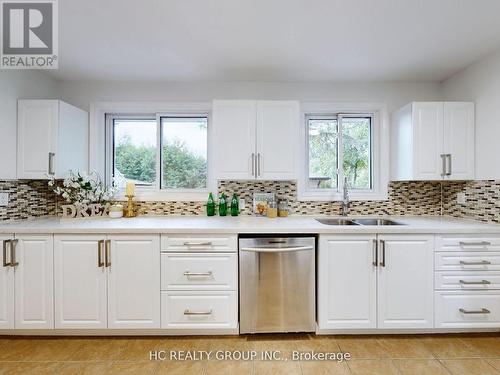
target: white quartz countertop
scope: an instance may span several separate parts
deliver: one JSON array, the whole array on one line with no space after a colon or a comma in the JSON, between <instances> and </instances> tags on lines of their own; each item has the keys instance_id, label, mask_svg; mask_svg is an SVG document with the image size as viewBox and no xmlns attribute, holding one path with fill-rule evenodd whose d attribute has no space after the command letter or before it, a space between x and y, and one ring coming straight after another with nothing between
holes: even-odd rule
<instances>
[{"instance_id":1,"label":"white quartz countertop","mask_svg":"<svg viewBox=\"0 0 500 375\"><path fill-rule=\"evenodd\" d=\"M350 234L357 233L456 233L500 233L500 224L487 224L476 221L457 219L446 217L427 217L423 216L413 217L394 217L390 216L384 217L407 225L381 226L341 226L320 224L315 218L325 218L325 216L294 216L270 219L263 217L244 216L234 217L168 216L142 216L144 217L113 219L108 218L62 219L55 217L22 221L0 224L0 233L6 234L53 233L104 233L190 233L194 234L213 233L319 233L327 234L342 233ZM368 218L374 216L363 216L351 218Z\"/></svg>"}]
</instances>

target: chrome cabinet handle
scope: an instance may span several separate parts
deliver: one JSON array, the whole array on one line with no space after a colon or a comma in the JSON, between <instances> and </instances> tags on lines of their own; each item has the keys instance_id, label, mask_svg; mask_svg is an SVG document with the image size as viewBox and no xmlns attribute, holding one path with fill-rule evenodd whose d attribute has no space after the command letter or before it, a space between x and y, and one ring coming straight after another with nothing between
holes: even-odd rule
<instances>
[{"instance_id":1,"label":"chrome cabinet handle","mask_svg":"<svg viewBox=\"0 0 500 375\"><path fill-rule=\"evenodd\" d=\"M452 173L452 156L451 154L447 154L446 157L448 161L448 169L446 173L447 176L450 176Z\"/></svg>"},{"instance_id":2,"label":"chrome cabinet handle","mask_svg":"<svg viewBox=\"0 0 500 375\"><path fill-rule=\"evenodd\" d=\"M386 265L386 257L385 240L380 240L380 245L382 253L382 258L380 264L381 267L385 267Z\"/></svg>"},{"instance_id":3,"label":"chrome cabinet handle","mask_svg":"<svg viewBox=\"0 0 500 375\"><path fill-rule=\"evenodd\" d=\"M460 308L459 311L460 313L465 314L489 314L491 313L490 310L486 309L487 308L483 308L480 310L466 310L462 308Z\"/></svg>"},{"instance_id":4,"label":"chrome cabinet handle","mask_svg":"<svg viewBox=\"0 0 500 375\"><path fill-rule=\"evenodd\" d=\"M259 152L257 155L257 174L260 178L261 174L261 155Z\"/></svg>"},{"instance_id":5,"label":"chrome cabinet handle","mask_svg":"<svg viewBox=\"0 0 500 375\"><path fill-rule=\"evenodd\" d=\"M7 262L7 248L9 244L10 246L11 240L4 240L3 243L3 267L6 267L11 266L11 262Z\"/></svg>"},{"instance_id":6,"label":"chrome cabinet handle","mask_svg":"<svg viewBox=\"0 0 500 375\"><path fill-rule=\"evenodd\" d=\"M375 238L373 241L374 254L373 261L373 263L372 261L373 266L377 267L378 265L378 242Z\"/></svg>"},{"instance_id":7,"label":"chrome cabinet handle","mask_svg":"<svg viewBox=\"0 0 500 375\"><path fill-rule=\"evenodd\" d=\"M252 160L252 176L256 176L255 167L255 153L250 154L253 156L251 156Z\"/></svg>"},{"instance_id":8,"label":"chrome cabinet handle","mask_svg":"<svg viewBox=\"0 0 500 375\"><path fill-rule=\"evenodd\" d=\"M104 267L104 263L102 259L102 254L103 246L105 241L103 240L99 240L98 243L98 263L98 268Z\"/></svg>"},{"instance_id":9,"label":"chrome cabinet handle","mask_svg":"<svg viewBox=\"0 0 500 375\"><path fill-rule=\"evenodd\" d=\"M205 277L212 276L212 271L204 272L194 272L186 271L182 274L187 277L194 276L200 276Z\"/></svg>"},{"instance_id":10,"label":"chrome cabinet handle","mask_svg":"<svg viewBox=\"0 0 500 375\"><path fill-rule=\"evenodd\" d=\"M105 243L105 267L110 267L111 265L111 240L106 240Z\"/></svg>"},{"instance_id":11,"label":"chrome cabinet handle","mask_svg":"<svg viewBox=\"0 0 500 375\"><path fill-rule=\"evenodd\" d=\"M442 160L442 170L441 175L443 178L446 174L446 154L441 154L440 156Z\"/></svg>"},{"instance_id":12,"label":"chrome cabinet handle","mask_svg":"<svg viewBox=\"0 0 500 375\"><path fill-rule=\"evenodd\" d=\"M461 246L490 246L491 244L491 242L486 241L472 242L468 242L460 241L459 244Z\"/></svg>"},{"instance_id":13,"label":"chrome cabinet handle","mask_svg":"<svg viewBox=\"0 0 500 375\"><path fill-rule=\"evenodd\" d=\"M10 240L11 254L11 259L10 266L15 267L19 265L19 262L16 261L16 248L18 241L17 239L13 239L15 240Z\"/></svg>"},{"instance_id":14,"label":"chrome cabinet handle","mask_svg":"<svg viewBox=\"0 0 500 375\"><path fill-rule=\"evenodd\" d=\"M188 309L187 308L184 312L184 315L211 315L213 313L212 310L204 311L191 311Z\"/></svg>"},{"instance_id":15,"label":"chrome cabinet handle","mask_svg":"<svg viewBox=\"0 0 500 375\"><path fill-rule=\"evenodd\" d=\"M55 174L54 167L54 163L55 153L51 152L49 152L48 157L48 173L49 175L53 175Z\"/></svg>"},{"instance_id":16,"label":"chrome cabinet handle","mask_svg":"<svg viewBox=\"0 0 500 375\"><path fill-rule=\"evenodd\" d=\"M239 249L242 251L252 252L267 253L278 253L289 252L310 250L314 250L314 247L310 246L289 246L285 247L243 247Z\"/></svg>"},{"instance_id":17,"label":"chrome cabinet handle","mask_svg":"<svg viewBox=\"0 0 500 375\"><path fill-rule=\"evenodd\" d=\"M468 285L486 285L491 284L491 282L487 280L475 281L471 281L459 280L460 285L461 284Z\"/></svg>"},{"instance_id":18,"label":"chrome cabinet handle","mask_svg":"<svg viewBox=\"0 0 500 375\"><path fill-rule=\"evenodd\" d=\"M489 261L483 260L481 261L476 262L472 262L460 261L461 266L462 265L491 265L491 262Z\"/></svg>"},{"instance_id":19,"label":"chrome cabinet handle","mask_svg":"<svg viewBox=\"0 0 500 375\"><path fill-rule=\"evenodd\" d=\"M206 242L184 242L184 246L211 246L212 244L212 242L210 241Z\"/></svg>"}]
</instances>

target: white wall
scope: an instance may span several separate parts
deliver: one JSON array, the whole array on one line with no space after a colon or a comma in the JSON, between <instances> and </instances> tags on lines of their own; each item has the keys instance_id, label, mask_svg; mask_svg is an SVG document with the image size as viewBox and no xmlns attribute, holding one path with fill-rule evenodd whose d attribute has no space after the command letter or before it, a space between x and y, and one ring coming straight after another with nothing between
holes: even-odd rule
<instances>
[{"instance_id":1,"label":"white wall","mask_svg":"<svg viewBox=\"0 0 500 375\"><path fill-rule=\"evenodd\" d=\"M500 51L499 51L472 65L443 82L443 92L446 100L474 101L476 105L476 179L484 180L489 179L500 179L500 150L499 146L500 138Z\"/></svg>"},{"instance_id":2,"label":"white wall","mask_svg":"<svg viewBox=\"0 0 500 375\"><path fill-rule=\"evenodd\" d=\"M16 160L17 128L17 100L21 98L45 98L50 99L57 98L57 85L55 81L42 72L25 70L0 70L0 179L16 179Z\"/></svg>"},{"instance_id":3,"label":"white wall","mask_svg":"<svg viewBox=\"0 0 500 375\"><path fill-rule=\"evenodd\" d=\"M216 99L291 99L303 101L369 102L385 102L390 112L414 100L441 100L441 89L439 83L371 83L361 84L295 83L245 82L167 83L147 84L143 83L91 82L77 82L65 81L60 84L61 94L64 100L83 109L89 109L89 103L99 101L152 101L156 102L183 101L196 101L201 102Z\"/></svg>"}]
</instances>

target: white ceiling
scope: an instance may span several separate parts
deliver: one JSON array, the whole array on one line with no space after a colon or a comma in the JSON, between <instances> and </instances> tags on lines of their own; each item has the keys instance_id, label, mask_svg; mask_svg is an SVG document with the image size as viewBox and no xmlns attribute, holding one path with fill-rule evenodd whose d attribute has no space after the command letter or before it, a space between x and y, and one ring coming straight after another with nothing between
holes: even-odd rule
<instances>
[{"instance_id":1,"label":"white ceiling","mask_svg":"<svg viewBox=\"0 0 500 375\"><path fill-rule=\"evenodd\" d=\"M72 80L183 81L324 81L328 82L405 81L442 81L473 62L500 47L500 0L104 0L63 0L59 2L60 20L60 70L49 73L57 78Z\"/></svg>"}]
</instances>

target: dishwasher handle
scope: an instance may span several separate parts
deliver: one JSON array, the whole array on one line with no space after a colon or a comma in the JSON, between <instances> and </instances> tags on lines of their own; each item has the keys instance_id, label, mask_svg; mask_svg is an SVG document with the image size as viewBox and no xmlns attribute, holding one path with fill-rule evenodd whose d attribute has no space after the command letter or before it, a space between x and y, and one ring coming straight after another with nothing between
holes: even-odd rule
<instances>
[{"instance_id":1,"label":"dishwasher handle","mask_svg":"<svg viewBox=\"0 0 500 375\"><path fill-rule=\"evenodd\" d=\"M297 251L314 250L314 246L293 246L291 247L271 247L273 248L267 247L244 247L239 250L243 251L254 252L271 253L290 252Z\"/></svg>"}]
</instances>

